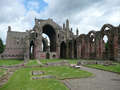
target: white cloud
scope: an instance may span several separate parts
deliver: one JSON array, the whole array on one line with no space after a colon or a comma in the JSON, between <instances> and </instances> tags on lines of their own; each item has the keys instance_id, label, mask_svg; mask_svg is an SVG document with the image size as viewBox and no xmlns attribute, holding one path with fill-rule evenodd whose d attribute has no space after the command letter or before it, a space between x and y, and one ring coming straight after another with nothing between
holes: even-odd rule
<instances>
[{"instance_id":1,"label":"white cloud","mask_svg":"<svg viewBox=\"0 0 120 90\"><path fill-rule=\"evenodd\" d=\"M70 24L75 34L77 26L79 29L79 33L87 33L91 30L100 30L103 24L108 23L112 24L116 26L119 24L120 24L120 0L80 0L44 0L48 5L45 9L40 12L36 11L39 9L39 5L38 0L31 1L29 0L1 0L0 5L0 13L3 13L1 14L0 15L0 38L1 36L4 40L5 41L6 34L7 28L10 24L11 25L13 30L20 31L24 31L33 27L34 23L34 19L35 17L40 18L45 18L43 19L49 18L53 18L58 24L62 25L63 21L64 23L66 19L68 19L70 20ZM25 8L25 6L23 3L24 1L28 1L27 7L30 9ZM5 34L3 34L4 32Z\"/></svg>"},{"instance_id":2,"label":"white cloud","mask_svg":"<svg viewBox=\"0 0 120 90\"><path fill-rule=\"evenodd\" d=\"M44 12L41 13L43 14L42 16L46 17L50 17L54 19L60 24L61 24L68 18L70 21L71 25L74 29L74 34L76 31L77 26L79 28L79 33L87 33L91 30L100 30L103 24L109 23L114 25L116 26L118 25L120 20L119 21L120 13L120 8L119 4L120 2L119 0L115 0L114 2L111 0L77 0L73 1L69 0L43 0L46 1L48 4L48 6Z\"/></svg>"}]
</instances>

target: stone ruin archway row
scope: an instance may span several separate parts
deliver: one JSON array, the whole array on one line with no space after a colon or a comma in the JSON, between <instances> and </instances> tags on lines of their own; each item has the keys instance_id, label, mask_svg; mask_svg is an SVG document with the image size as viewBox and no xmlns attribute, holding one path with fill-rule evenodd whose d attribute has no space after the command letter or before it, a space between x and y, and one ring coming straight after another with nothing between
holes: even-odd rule
<instances>
[{"instance_id":1,"label":"stone ruin archway row","mask_svg":"<svg viewBox=\"0 0 120 90\"><path fill-rule=\"evenodd\" d=\"M114 27L114 26L110 24L107 24L103 25L103 26L100 31L95 31L93 30L89 32L89 33L85 35L86 34L82 34L77 38L78 46L77 45L78 49L77 51L79 52L78 57L81 58L86 58L91 59L89 58L93 59L91 58L98 59L103 59L114 60L118 60L117 58L119 57L119 53L120 51L118 50L119 48L119 42L118 44L119 39L118 39L120 36L119 37L118 32L120 29L119 25L118 27ZM103 38L106 34L108 37L108 55L106 59L104 56L104 46L105 46L103 42ZM90 37L91 33L95 34L93 36L93 37L92 39L91 36ZM93 38L94 38L96 40L93 42L91 42ZM84 47L84 51L83 53L83 49Z\"/></svg>"},{"instance_id":2,"label":"stone ruin archway row","mask_svg":"<svg viewBox=\"0 0 120 90\"><path fill-rule=\"evenodd\" d=\"M60 58L61 48L61 43L63 40L66 44L66 58L84 58L91 59L89 58L96 59L105 59L104 56L104 46L103 39L104 35L108 35L108 39L110 51L108 58L105 58L108 59L120 60L120 26L116 27L110 24L106 24L98 31L91 30L88 34L82 34L78 35L78 29L76 30L77 35L74 35L72 31L72 27L70 30L69 24L69 20L66 20L66 23L62 25L64 26L62 27L60 26L51 19L44 20L40 19L35 19L35 23L34 28L25 32L20 32L12 31L10 26L9 28L8 28L6 44L6 48L4 52L0 55L0 58L9 59L29 59L30 45L31 40L34 40L34 58L39 59L45 59L46 57L46 53L49 53L49 57L52 58ZM53 51L47 51L43 52L41 48L42 48L42 33L45 33L50 37L53 44L51 48L53 48ZM52 33L53 35L50 34ZM48 28L48 32L47 30Z\"/></svg>"}]
</instances>

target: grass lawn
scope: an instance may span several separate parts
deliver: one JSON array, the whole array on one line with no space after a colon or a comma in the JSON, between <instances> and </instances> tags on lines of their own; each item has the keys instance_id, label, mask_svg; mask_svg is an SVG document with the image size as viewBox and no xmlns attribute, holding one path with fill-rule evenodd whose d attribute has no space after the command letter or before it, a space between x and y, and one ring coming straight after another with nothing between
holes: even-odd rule
<instances>
[{"instance_id":1,"label":"grass lawn","mask_svg":"<svg viewBox=\"0 0 120 90\"><path fill-rule=\"evenodd\" d=\"M44 64L48 62L58 62L64 60L65 60L72 64L77 64L78 60L72 59L44 59L40 61Z\"/></svg>"},{"instance_id":2,"label":"grass lawn","mask_svg":"<svg viewBox=\"0 0 120 90\"><path fill-rule=\"evenodd\" d=\"M53 62L58 62L62 61L63 59L62 59L44 59L39 61L44 64L46 63ZM30 66L35 65L39 65L36 60L29 60L29 62L25 65ZM71 64L77 64L78 60L69 59L65 59L63 60L66 60Z\"/></svg>"},{"instance_id":3,"label":"grass lawn","mask_svg":"<svg viewBox=\"0 0 120 90\"><path fill-rule=\"evenodd\" d=\"M24 62L24 60L0 60L0 66L7 65L5 66L12 65L19 64Z\"/></svg>"},{"instance_id":4,"label":"grass lawn","mask_svg":"<svg viewBox=\"0 0 120 90\"><path fill-rule=\"evenodd\" d=\"M58 67L49 67L33 68L23 68L16 71L4 86L0 88L0 90L68 90L68 89L63 83L62 84L60 80L62 79L69 78L79 78L88 77L92 75L91 73L85 71L79 70L81 69L76 69L65 66L60 67L60 66ZM31 71L33 71L34 70L40 70L45 72L45 75L53 75L57 77L57 79L48 79L32 80L31 78L32 76Z\"/></svg>"},{"instance_id":5,"label":"grass lawn","mask_svg":"<svg viewBox=\"0 0 120 90\"><path fill-rule=\"evenodd\" d=\"M5 73L7 69L4 69L0 68L0 77Z\"/></svg>"},{"instance_id":6,"label":"grass lawn","mask_svg":"<svg viewBox=\"0 0 120 90\"><path fill-rule=\"evenodd\" d=\"M36 60L29 60L29 62L25 65L27 66L38 65L39 65Z\"/></svg>"},{"instance_id":7,"label":"grass lawn","mask_svg":"<svg viewBox=\"0 0 120 90\"><path fill-rule=\"evenodd\" d=\"M120 64L116 64L118 65L107 66L101 65L85 65L88 67L99 69L101 69L114 72L120 73Z\"/></svg>"}]
</instances>

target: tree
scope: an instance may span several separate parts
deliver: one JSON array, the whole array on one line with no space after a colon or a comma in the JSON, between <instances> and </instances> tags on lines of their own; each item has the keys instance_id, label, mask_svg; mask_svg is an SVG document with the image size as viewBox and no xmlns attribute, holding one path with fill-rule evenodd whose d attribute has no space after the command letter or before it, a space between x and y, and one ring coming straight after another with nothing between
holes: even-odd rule
<instances>
[{"instance_id":1,"label":"tree","mask_svg":"<svg viewBox=\"0 0 120 90\"><path fill-rule=\"evenodd\" d=\"M2 39L0 37L0 54L3 53L4 49L4 45Z\"/></svg>"}]
</instances>

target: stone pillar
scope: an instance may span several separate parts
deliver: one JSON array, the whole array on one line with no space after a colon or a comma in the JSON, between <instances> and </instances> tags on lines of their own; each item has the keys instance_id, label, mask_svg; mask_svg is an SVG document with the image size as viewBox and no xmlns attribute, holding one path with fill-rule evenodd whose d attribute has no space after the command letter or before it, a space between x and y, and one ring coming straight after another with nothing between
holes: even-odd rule
<instances>
[{"instance_id":1,"label":"stone pillar","mask_svg":"<svg viewBox=\"0 0 120 90\"><path fill-rule=\"evenodd\" d=\"M118 30L114 30L114 40L113 44L114 50L114 60L117 60L118 52L118 47L119 49L118 44L118 38L119 38L118 34Z\"/></svg>"},{"instance_id":2,"label":"stone pillar","mask_svg":"<svg viewBox=\"0 0 120 90\"><path fill-rule=\"evenodd\" d=\"M57 45L56 50L56 56L57 54L56 58L60 58L60 45Z\"/></svg>"},{"instance_id":3,"label":"stone pillar","mask_svg":"<svg viewBox=\"0 0 120 90\"><path fill-rule=\"evenodd\" d=\"M10 33L11 29L11 26L8 26L8 30Z\"/></svg>"},{"instance_id":4,"label":"stone pillar","mask_svg":"<svg viewBox=\"0 0 120 90\"><path fill-rule=\"evenodd\" d=\"M27 40L25 42L25 48L24 53L25 51L24 56L24 61L27 62L30 58L29 54L30 52L29 47L30 49L30 43L28 38L27 36Z\"/></svg>"},{"instance_id":5,"label":"stone pillar","mask_svg":"<svg viewBox=\"0 0 120 90\"><path fill-rule=\"evenodd\" d=\"M76 32L77 37L79 35L79 31L77 27Z\"/></svg>"},{"instance_id":6,"label":"stone pillar","mask_svg":"<svg viewBox=\"0 0 120 90\"><path fill-rule=\"evenodd\" d=\"M72 40L72 58L74 58L74 40Z\"/></svg>"},{"instance_id":7,"label":"stone pillar","mask_svg":"<svg viewBox=\"0 0 120 90\"><path fill-rule=\"evenodd\" d=\"M118 33L118 55L116 59L119 63L120 61L120 28L119 26Z\"/></svg>"},{"instance_id":8,"label":"stone pillar","mask_svg":"<svg viewBox=\"0 0 120 90\"><path fill-rule=\"evenodd\" d=\"M67 29L65 28L65 24L63 24L63 30Z\"/></svg>"},{"instance_id":9,"label":"stone pillar","mask_svg":"<svg viewBox=\"0 0 120 90\"><path fill-rule=\"evenodd\" d=\"M108 58L111 60L115 59L114 58L114 49L113 44L114 40L113 39L113 35L110 35L109 38L109 42L108 40L109 45L108 50Z\"/></svg>"},{"instance_id":10,"label":"stone pillar","mask_svg":"<svg viewBox=\"0 0 120 90\"><path fill-rule=\"evenodd\" d=\"M103 45L103 39L101 37L100 42L100 59L103 59L103 48L104 50Z\"/></svg>"},{"instance_id":11,"label":"stone pillar","mask_svg":"<svg viewBox=\"0 0 120 90\"><path fill-rule=\"evenodd\" d=\"M87 43L88 47L88 53L87 51L88 55L88 60L90 57L90 43L88 38L88 45Z\"/></svg>"},{"instance_id":12,"label":"stone pillar","mask_svg":"<svg viewBox=\"0 0 120 90\"><path fill-rule=\"evenodd\" d=\"M70 38L69 37L69 20L67 18L66 23L66 39Z\"/></svg>"},{"instance_id":13,"label":"stone pillar","mask_svg":"<svg viewBox=\"0 0 120 90\"><path fill-rule=\"evenodd\" d=\"M69 44L67 39L66 44L66 58L69 58Z\"/></svg>"},{"instance_id":14,"label":"stone pillar","mask_svg":"<svg viewBox=\"0 0 120 90\"><path fill-rule=\"evenodd\" d=\"M35 41L37 42L36 45L37 43L35 50L36 48L35 52L36 50L36 59L40 59L40 54L42 51L42 37L40 35L39 38Z\"/></svg>"}]
</instances>

